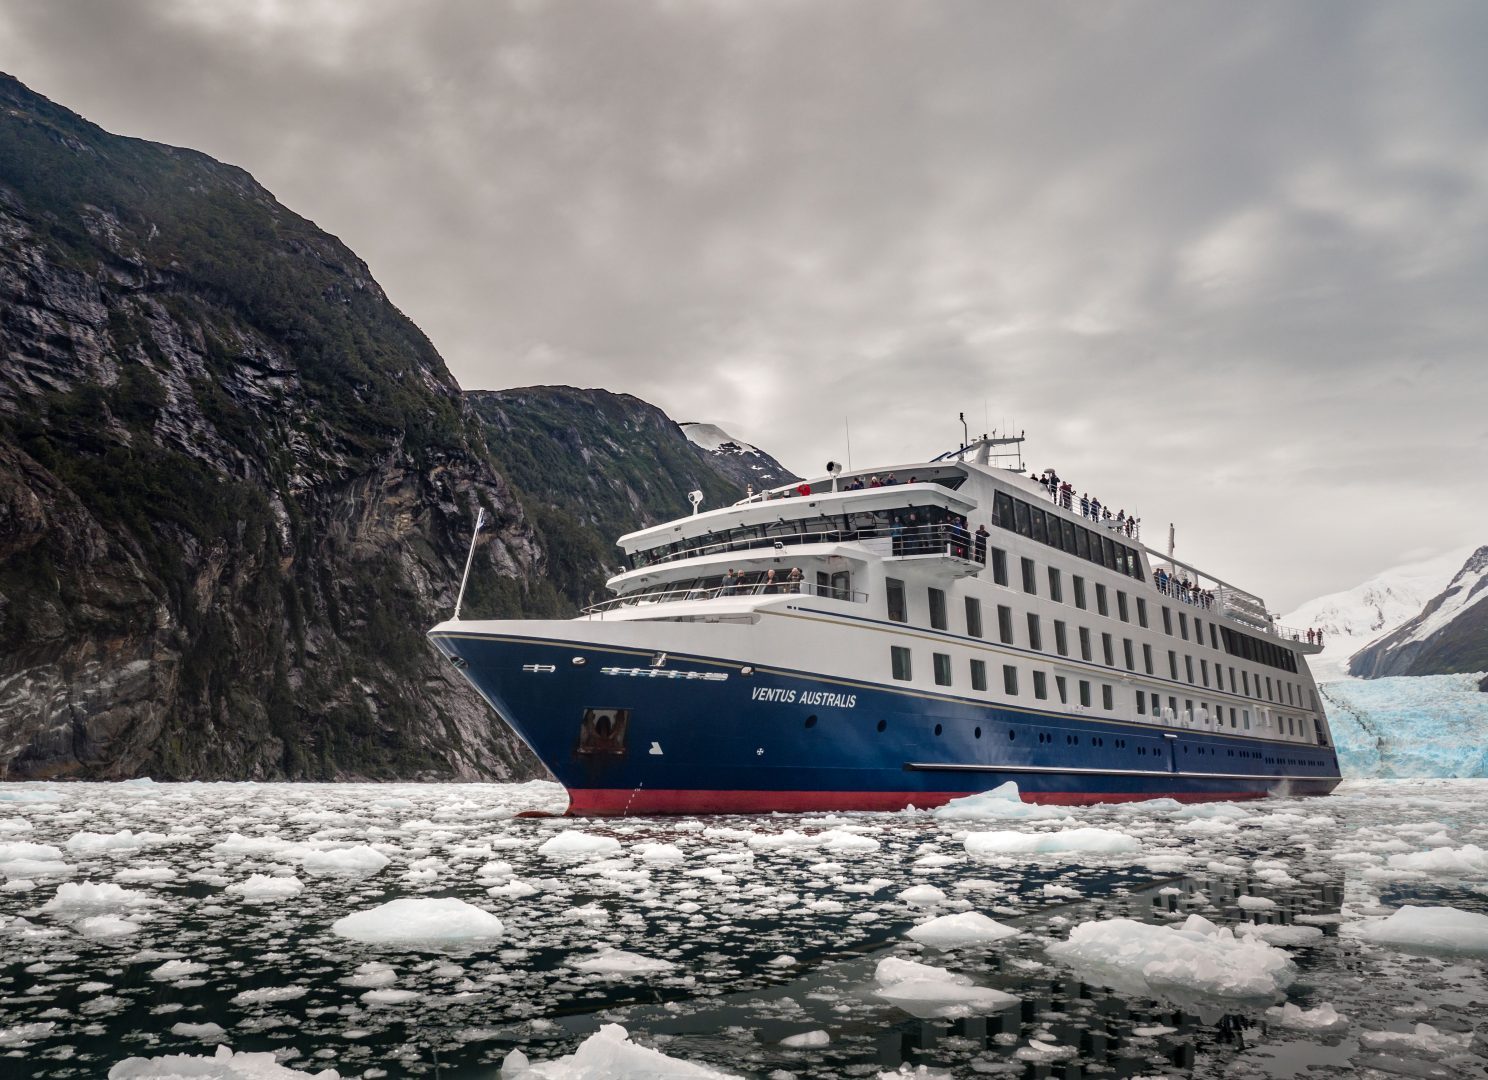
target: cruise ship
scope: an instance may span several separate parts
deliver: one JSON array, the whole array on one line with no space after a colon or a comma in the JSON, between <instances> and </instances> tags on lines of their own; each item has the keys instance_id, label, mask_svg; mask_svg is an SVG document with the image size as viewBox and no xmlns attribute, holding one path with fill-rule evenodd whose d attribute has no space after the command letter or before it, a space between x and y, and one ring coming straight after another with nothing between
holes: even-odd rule
<instances>
[{"instance_id":1,"label":"cruise ship","mask_svg":"<svg viewBox=\"0 0 1488 1080\"><path fill-rule=\"evenodd\" d=\"M1138 522L1023 470L1020 435L975 439L929 462L862 471L840 469L714 509L693 508L693 514L620 537L626 569L608 581L614 597L569 620L468 620L455 617L430 629L429 637L565 787L571 816L925 809L1014 780L1027 801L1075 804L1168 797L1187 801L1330 793L1341 777L1327 721L1305 658L1321 646L1274 622L1261 598L1173 557L1145 546Z\"/></svg>"}]
</instances>

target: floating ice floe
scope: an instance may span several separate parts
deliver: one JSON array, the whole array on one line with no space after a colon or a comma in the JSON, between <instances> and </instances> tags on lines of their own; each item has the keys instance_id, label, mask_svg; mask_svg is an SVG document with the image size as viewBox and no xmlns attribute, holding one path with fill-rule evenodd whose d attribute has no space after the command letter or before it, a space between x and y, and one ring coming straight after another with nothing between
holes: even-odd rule
<instances>
[{"instance_id":1,"label":"floating ice floe","mask_svg":"<svg viewBox=\"0 0 1488 1080\"><path fill-rule=\"evenodd\" d=\"M976 912L961 912L932 919L911 928L906 934L910 939L935 948L948 949L979 944L987 944L1018 935L1020 931Z\"/></svg>"},{"instance_id":2,"label":"floating ice floe","mask_svg":"<svg viewBox=\"0 0 1488 1080\"><path fill-rule=\"evenodd\" d=\"M205 963L178 959L172 959L164 962L150 972L151 978L160 981L173 981L209 971L209 965Z\"/></svg>"},{"instance_id":3,"label":"floating ice floe","mask_svg":"<svg viewBox=\"0 0 1488 1080\"><path fill-rule=\"evenodd\" d=\"M636 857L645 862L657 863L676 862L685 860L685 855L681 848L671 844L661 843L637 845L633 850Z\"/></svg>"},{"instance_id":4,"label":"floating ice floe","mask_svg":"<svg viewBox=\"0 0 1488 1080\"><path fill-rule=\"evenodd\" d=\"M1022 820L1061 818L1069 816L1069 809L1065 808L1022 802L1017 782L1009 781L991 790L951 800L931 812L934 817L942 821Z\"/></svg>"},{"instance_id":5,"label":"floating ice floe","mask_svg":"<svg viewBox=\"0 0 1488 1080\"><path fill-rule=\"evenodd\" d=\"M320 850L314 849L299 853L299 863L308 872L326 874L349 873L370 873L383 869L391 862L387 856L368 845L352 846Z\"/></svg>"},{"instance_id":6,"label":"floating ice floe","mask_svg":"<svg viewBox=\"0 0 1488 1080\"><path fill-rule=\"evenodd\" d=\"M928 964L889 957L880 961L875 971L875 979L878 984L875 995L920 1018L941 1017L960 1017L996 1011L1019 1003L1020 999L1004 992L974 985L971 979Z\"/></svg>"},{"instance_id":7,"label":"floating ice floe","mask_svg":"<svg viewBox=\"0 0 1488 1080\"><path fill-rule=\"evenodd\" d=\"M318 1080L340 1080L340 1074L331 1068L311 1074L280 1066L272 1052L234 1052L226 1046L219 1046L214 1056L184 1055L168 1055L152 1058L132 1057L115 1064L108 1073L108 1080L222 1080L305 1080L308 1076Z\"/></svg>"},{"instance_id":8,"label":"floating ice floe","mask_svg":"<svg viewBox=\"0 0 1488 1080\"><path fill-rule=\"evenodd\" d=\"M24 1047L35 1041L50 1037L57 1025L49 1020L40 1022L26 1023L0 1028L0 1047Z\"/></svg>"},{"instance_id":9,"label":"floating ice floe","mask_svg":"<svg viewBox=\"0 0 1488 1080\"><path fill-rule=\"evenodd\" d=\"M82 831L72 835L65 844L68 851L76 855L92 855L119 852L131 852L141 848L155 846L172 842L172 838L164 834L146 831L137 833L132 830L127 829L114 833L103 833Z\"/></svg>"},{"instance_id":10,"label":"floating ice floe","mask_svg":"<svg viewBox=\"0 0 1488 1080\"><path fill-rule=\"evenodd\" d=\"M605 948L598 955L574 962L571 966L581 972L604 975L611 978L622 978L637 975L664 973L674 970L676 965L670 961L642 956L638 954L615 948Z\"/></svg>"},{"instance_id":11,"label":"floating ice floe","mask_svg":"<svg viewBox=\"0 0 1488 1080\"><path fill-rule=\"evenodd\" d=\"M735 1080L731 1075L669 1056L631 1042L627 1030L619 1024L606 1024L581 1044L574 1053L548 1062L530 1063L526 1055L517 1049L508 1054L500 1069L500 1080L655 1080L663 1077L667 1080Z\"/></svg>"},{"instance_id":12,"label":"floating ice floe","mask_svg":"<svg viewBox=\"0 0 1488 1080\"><path fill-rule=\"evenodd\" d=\"M308 991L308 987L297 985L258 988L240 992L231 999L232 1004L243 1006L270 1004L297 999L304 996Z\"/></svg>"},{"instance_id":13,"label":"floating ice floe","mask_svg":"<svg viewBox=\"0 0 1488 1080\"><path fill-rule=\"evenodd\" d=\"M991 831L967 834L962 844L969 855L991 857L1011 855L1076 853L1101 854L1120 854L1138 852L1142 847L1141 841L1127 833L1097 828L1076 828L1054 832Z\"/></svg>"},{"instance_id":14,"label":"floating ice floe","mask_svg":"<svg viewBox=\"0 0 1488 1080\"><path fill-rule=\"evenodd\" d=\"M780 1040L780 1045L796 1049L825 1047L831 1043L830 1035L824 1030L818 1029L792 1035Z\"/></svg>"},{"instance_id":15,"label":"floating ice floe","mask_svg":"<svg viewBox=\"0 0 1488 1080\"><path fill-rule=\"evenodd\" d=\"M912 905L924 907L929 907L944 902L947 897L945 892L927 883L907 888L896 894L896 898Z\"/></svg>"},{"instance_id":16,"label":"floating ice floe","mask_svg":"<svg viewBox=\"0 0 1488 1080\"><path fill-rule=\"evenodd\" d=\"M304 887L297 877L279 877L253 873L247 880L227 886L225 892L251 902L265 902L293 897L303 892Z\"/></svg>"},{"instance_id":17,"label":"floating ice floe","mask_svg":"<svg viewBox=\"0 0 1488 1080\"><path fill-rule=\"evenodd\" d=\"M171 1033L185 1037L196 1038L205 1041L217 1041L226 1037L225 1029L213 1022L208 1022L197 1024L182 1022L178 1022L171 1027Z\"/></svg>"},{"instance_id":18,"label":"floating ice floe","mask_svg":"<svg viewBox=\"0 0 1488 1080\"><path fill-rule=\"evenodd\" d=\"M1368 1049L1390 1052L1407 1052L1433 1058L1445 1057L1464 1052L1471 1046L1473 1035L1471 1031L1458 1034L1440 1030L1428 1024L1418 1023L1412 1032L1377 1031L1362 1032L1359 1037L1360 1045Z\"/></svg>"},{"instance_id":19,"label":"floating ice floe","mask_svg":"<svg viewBox=\"0 0 1488 1080\"><path fill-rule=\"evenodd\" d=\"M1488 850L1474 844L1468 844L1461 847L1437 847L1427 851L1390 855L1386 863L1392 870L1419 871L1429 874L1460 876L1488 875Z\"/></svg>"},{"instance_id":20,"label":"floating ice floe","mask_svg":"<svg viewBox=\"0 0 1488 1080\"><path fill-rule=\"evenodd\" d=\"M1382 919L1373 919L1345 924L1339 932L1375 943L1434 951L1483 955L1488 954L1488 915L1449 907L1420 907L1408 905Z\"/></svg>"},{"instance_id":21,"label":"floating ice floe","mask_svg":"<svg viewBox=\"0 0 1488 1080\"><path fill-rule=\"evenodd\" d=\"M456 945L499 938L504 930L501 920L492 913L456 898L400 898L385 903L375 908L345 916L332 924L332 931L340 936L370 944L412 945L417 944Z\"/></svg>"},{"instance_id":22,"label":"floating ice floe","mask_svg":"<svg viewBox=\"0 0 1488 1080\"><path fill-rule=\"evenodd\" d=\"M99 939L116 938L131 935L141 930L139 924L115 915L104 914L81 919L76 925L77 931L86 937Z\"/></svg>"},{"instance_id":23,"label":"floating ice floe","mask_svg":"<svg viewBox=\"0 0 1488 1080\"><path fill-rule=\"evenodd\" d=\"M622 850L622 845L614 838L595 835L576 830L567 830L558 833L542 843L537 849L539 854L552 857L587 856L605 856L617 854Z\"/></svg>"},{"instance_id":24,"label":"floating ice floe","mask_svg":"<svg viewBox=\"0 0 1488 1080\"><path fill-rule=\"evenodd\" d=\"M42 911L54 913L70 913L96 911L125 910L164 905L165 901L140 892L127 890L114 883L69 883L59 885L54 897L43 906Z\"/></svg>"},{"instance_id":25,"label":"floating ice floe","mask_svg":"<svg viewBox=\"0 0 1488 1080\"><path fill-rule=\"evenodd\" d=\"M1269 898L1249 895L1242 895L1237 898L1237 905L1244 910L1268 910L1276 908L1277 904L1274 900Z\"/></svg>"},{"instance_id":26,"label":"floating ice floe","mask_svg":"<svg viewBox=\"0 0 1488 1080\"><path fill-rule=\"evenodd\" d=\"M1266 1019L1278 1026L1294 1030L1325 1032L1337 1031L1349 1026L1348 1018L1338 1013L1331 1003L1325 1003L1312 1009L1305 1010L1293 1003L1287 1002L1281 1006L1268 1008L1265 1012Z\"/></svg>"},{"instance_id":27,"label":"floating ice floe","mask_svg":"<svg viewBox=\"0 0 1488 1080\"><path fill-rule=\"evenodd\" d=\"M1237 938L1229 928L1220 928L1200 916L1191 915L1181 927L1150 924L1124 918L1085 922L1073 928L1067 941L1048 945L1048 954L1079 971L1092 973L1124 988L1176 989L1218 997L1262 997L1274 995L1293 981L1297 970L1285 952L1254 937Z\"/></svg>"}]
</instances>

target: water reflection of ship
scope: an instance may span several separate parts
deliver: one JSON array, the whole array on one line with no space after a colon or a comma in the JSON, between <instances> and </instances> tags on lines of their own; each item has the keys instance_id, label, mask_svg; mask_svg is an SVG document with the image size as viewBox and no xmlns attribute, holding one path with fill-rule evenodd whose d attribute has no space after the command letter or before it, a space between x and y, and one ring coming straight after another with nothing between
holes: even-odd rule
<instances>
[{"instance_id":1,"label":"water reflection of ship","mask_svg":"<svg viewBox=\"0 0 1488 1080\"><path fill-rule=\"evenodd\" d=\"M902 1064L954 1069L971 1058L995 1057L1030 1078L1051 1075L1077 1080L1089 1074L1115 1078L1150 1075L1154 1067L1190 1069L1202 1052L1234 1055L1251 1044L1257 1016L1269 1002L1235 1003L1172 990L1131 992L1043 963L1033 967L1007 942L987 950L918 957L973 977L979 983L1016 995L1021 1002L993 1013L955 1018L914 1018L886 1004L873 1010L874 971L881 958L905 953L897 936L893 943L853 957L822 964L791 980L699 1001L624 1008L618 1016L632 1031L675 1039L668 1052L697 1060L732 1061L734 1068L760 1067L763 1073L780 1066L780 1060L740 1060L740 1047L718 1033L743 1028L754 1030L761 1055L786 1036L817 1027L830 1031L833 1040L805 1065L797 1058L789 1066L823 1076L864 1064L864 1047L873 1045L876 1068L893 1069ZM1155 923L1177 923L1190 912L1211 904L1223 913L1215 920L1229 926L1242 921L1288 925L1299 915L1337 914L1342 903L1343 873L1278 890L1239 867L1236 872L1170 879L1126 891L1115 873L1093 875L1080 881L1093 894L1101 881L1113 890L1093 899L1047 906L1029 915L1004 921L1035 931L1056 915L1076 922L1091 918L1125 917ZM1054 1045L1075 1048L1076 1056L1056 1062L1022 1061L1014 1055L1037 1032ZM564 1017L558 1022L573 1035L588 1034L602 1021L597 1014ZM1250 912L1239 907L1238 897L1262 893L1276 899L1276 908ZM846 1001L867 1007L843 1012L836 1007ZM1306 950L1297 950L1299 966L1307 968Z\"/></svg>"}]
</instances>

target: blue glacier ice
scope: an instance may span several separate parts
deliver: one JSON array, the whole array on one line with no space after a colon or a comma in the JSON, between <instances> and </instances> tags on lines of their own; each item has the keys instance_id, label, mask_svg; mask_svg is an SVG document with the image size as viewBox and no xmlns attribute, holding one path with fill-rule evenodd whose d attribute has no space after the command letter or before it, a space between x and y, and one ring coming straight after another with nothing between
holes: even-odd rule
<instances>
[{"instance_id":1,"label":"blue glacier ice","mask_svg":"<svg viewBox=\"0 0 1488 1080\"><path fill-rule=\"evenodd\" d=\"M1370 680L1348 679L1323 683L1320 687L1345 775L1373 777L1488 777L1488 694L1476 689L1483 673L1446 675L1389 677Z\"/></svg>"}]
</instances>

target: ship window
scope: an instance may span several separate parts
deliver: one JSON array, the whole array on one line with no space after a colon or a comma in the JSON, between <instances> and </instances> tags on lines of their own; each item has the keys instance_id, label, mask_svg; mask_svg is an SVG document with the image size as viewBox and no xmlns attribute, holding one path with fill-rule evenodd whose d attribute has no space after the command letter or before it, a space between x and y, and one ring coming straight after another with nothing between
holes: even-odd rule
<instances>
[{"instance_id":1,"label":"ship window","mask_svg":"<svg viewBox=\"0 0 1488 1080\"><path fill-rule=\"evenodd\" d=\"M1170 674L1171 679L1176 680L1179 678L1176 652L1169 649L1168 654Z\"/></svg>"},{"instance_id":2,"label":"ship window","mask_svg":"<svg viewBox=\"0 0 1488 1080\"><path fill-rule=\"evenodd\" d=\"M1016 696L1018 692L1017 668L1012 665L1003 665L1003 674L1004 690L1007 695L1012 696Z\"/></svg>"},{"instance_id":3,"label":"ship window","mask_svg":"<svg viewBox=\"0 0 1488 1080\"><path fill-rule=\"evenodd\" d=\"M1062 548L1066 553L1077 554L1077 543L1076 536L1077 528L1073 522L1061 519L1061 529L1063 540Z\"/></svg>"},{"instance_id":4,"label":"ship window","mask_svg":"<svg viewBox=\"0 0 1488 1080\"><path fill-rule=\"evenodd\" d=\"M1115 555L1115 545L1113 540L1108 536L1101 538L1104 555L1104 565L1109 569L1116 570L1117 566Z\"/></svg>"},{"instance_id":5,"label":"ship window","mask_svg":"<svg viewBox=\"0 0 1488 1080\"><path fill-rule=\"evenodd\" d=\"M1005 587L1009 585L1009 581L1006 552L1001 549L994 547L989 550L993 572L994 583Z\"/></svg>"},{"instance_id":6,"label":"ship window","mask_svg":"<svg viewBox=\"0 0 1488 1080\"><path fill-rule=\"evenodd\" d=\"M1068 704L1067 687L1067 681L1065 677L1056 675L1055 680L1056 690L1061 704Z\"/></svg>"},{"instance_id":7,"label":"ship window","mask_svg":"<svg viewBox=\"0 0 1488 1080\"><path fill-rule=\"evenodd\" d=\"M1090 535L1087 530L1078 526L1074 526L1076 534L1076 552L1079 557L1086 560L1090 560L1090 548L1089 543Z\"/></svg>"},{"instance_id":8,"label":"ship window","mask_svg":"<svg viewBox=\"0 0 1488 1080\"><path fill-rule=\"evenodd\" d=\"M1201 680L1206 689L1209 685L1209 673L1208 664L1206 659L1201 659L1200 664Z\"/></svg>"},{"instance_id":9,"label":"ship window","mask_svg":"<svg viewBox=\"0 0 1488 1080\"><path fill-rule=\"evenodd\" d=\"M1246 697L1251 696L1250 682L1250 678L1248 670L1242 669L1243 692Z\"/></svg>"},{"instance_id":10,"label":"ship window","mask_svg":"<svg viewBox=\"0 0 1488 1080\"><path fill-rule=\"evenodd\" d=\"M1112 711L1114 708L1114 700L1113 687L1108 684L1101 684L1103 710Z\"/></svg>"},{"instance_id":11,"label":"ship window","mask_svg":"<svg viewBox=\"0 0 1488 1080\"><path fill-rule=\"evenodd\" d=\"M1079 575L1072 575L1072 579L1074 600L1076 607L1083 610L1087 607L1085 584L1085 579Z\"/></svg>"},{"instance_id":12,"label":"ship window","mask_svg":"<svg viewBox=\"0 0 1488 1080\"><path fill-rule=\"evenodd\" d=\"M934 588L927 589L930 625L933 629L944 630L948 628L946 611L945 594L943 590Z\"/></svg>"},{"instance_id":13,"label":"ship window","mask_svg":"<svg viewBox=\"0 0 1488 1080\"><path fill-rule=\"evenodd\" d=\"M1189 639L1189 632L1188 617L1186 613L1180 611L1179 616L1180 637L1186 641Z\"/></svg>"},{"instance_id":14,"label":"ship window","mask_svg":"<svg viewBox=\"0 0 1488 1080\"><path fill-rule=\"evenodd\" d=\"M909 647L891 646L891 657L892 677L897 680L908 681L912 679L911 654Z\"/></svg>"},{"instance_id":15,"label":"ship window","mask_svg":"<svg viewBox=\"0 0 1488 1080\"><path fill-rule=\"evenodd\" d=\"M1195 642L1201 646L1204 644L1204 637L1202 620L1195 616L1194 622L1195 634Z\"/></svg>"},{"instance_id":16,"label":"ship window","mask_svg":"<svg viewBox=\"0 0 1488 1080\"><path fill-rule=\"evenodd\" d=\"M1034 696L1038 699L1043 700L1047 699L1048 695L1046 674L1041 671L1034 671L1032 675Z\"/></svg>"},{"instance_id":17,"label":"ship window","mask_svg":"<svg viewBox=\"0 0 1488 1080\"><path fill-rule=\"evenodd\" d=\"M1149 624L1147 608L1145 599L1139 597L1136 601L1138 620L1139 625L1143 628L1148 628Z\"/></svg>"},{"instance_id":18,"label":"ship window","mask_svg":"<svg viewBox=\"0 0 1488 1080\"><path fill-rule=\"evenodd\" d=\"M984 661L973 658L970 662L971 689L978 691L987 691L987 684L986 665Z\"/></svg>"},{"instance_id":19,"label":"ship window","mask_svg":"<svg viewBox=\"0 0 1488 1080\"><path fill-rule=\"evenodd\" d=\"M1032 538L1037 542L1042 543L1046 542L1045 513L1040 507L1030 507L1030 514L1032 533Z\"/></svg>"},{"instance_id":20,"label":"ship window","mask_svg":"<svg viewBox=\"0 0 1488 1080\"><path fill-rule=\"evenodd\" d=\"M993 517L994 525L1012 531L1014 527L1013 498L1007 492L998 492L994 494L993 511Z\"/></svg>"},{"instance_id":21,"label":"ship window","mask_svg":"<svg viewBox=\"0 0 1488 1080\"><path fill-rule=\"evenodd\" d=\"M1195 682L1194 673L1193 657L1189 655L1184 655L1186 678L1191 685Z\"/></svg>"},{"instance_id":22,"label":"ship window","mask_svg":"<svg viewBox=\"0 0 1488 1080\"><path fill-rule=\"evenodd\" d=\"M1117 590L1117 604L1118 616L1122 622L1130 622L1129 614L1128 597L1124 591Z\"/></svg>"},{"instance_id":23,"label":"ship window","mask_svg":"<svg viewBox=\"0 0 1488 1080\"><path fill-rule=\"evenodd\" d=\"M1082 707L1090 708L1091 702L1091 685L1089 681L1085 680L1079 680L1079 702Z\"/></svg>"},{"instance_id":24,"label":"ship window","mask_svg":"<svg viewBox=\"0 0 1488 1080\"><path fill-rule=\"evenodd\" d=\"M902 623L907 621L907 612L904 583L897 579L887 578L885 581L886 589L888 620Z\"/></svg>"},{"instance_id":25,"label":"ship window","mask_svg":"<svg viewBox=\"0 0 1488 1080\"><path fill-rule=\"evenodd\" d=\"M1063 602L1062 591L1062 583L1059 569L1053 566L1048 566L1049 594L1052 601L1061 603Z\"/></svg>"},{"instance_id":26,"label":"ship window","mask_svg":"<svg viewBox=\"0 0 1488 1080\"><path fill-rule=\"evenodd\" d=\"M981 638L983 634L980 599L967 596L965 600L965 610L967 634L972 637Z\"/></svg>"},{"instance_id":27,"label":"ship window","mask_svg":"<svg viewBox=\"0 0 1488 1080\"><path fill-rule=\"evenodd\" d=\"M1223 668L1220 664L1216 663L1214 667L1215 687L1220 690L1224 690Z\"/></svg>"},{"instance_id":28,"label":"ship window","mask_svg":"<svg viewBox=\"0 0 1488 1080\"><path fill-rule=\"evenodd\" d=\"M1127 670L1131 671L1135 671L1134 644L1132 639L1123 639L1123 653L1124 663Z\"/></svg>"},{"instance_id":29,"label":"ship window","mask_svg":"<svg viewBox=\"0 0 1488 1080\"><path fill-rule=\"evenodd\" d=\"M1146 707L1146 695L1144 691L1138 690L1136 693L1136 706L1138 715L1145 715L1147 710Z\"/></svg>"},{"instance_id":30,"label":"ship window","mask_svg":"<svg viewBox=\"0 0 1488 1080\"><path fill-rule=\"evenodd\" d=\"M1003 644L1014 644L1011 608L1005 605L997 605L997 611L998 615L999 639Z\"/></svg>"},{"instance_id":31,"label":"ship window","mask_svg":"<svg viewBox=\"0 0 1488 1080\"><path fill-rule=\"evenodd\" d=\"M932 653L934 680L937 685L948 686L952 685L951 660L949 654L939 653Z\"/></svg>"},{"instance_id":32,"label":"ship window","mask_svg":"<svg viewBox=\"0 0 1488 1080\"><path fill-rule=\"evenodd\" d=\"M1068 656L1067 627L1065 622L1060 620L1055 620L1054 625L1056 652L1062 656Z\"/></svg>"},{"instance_id":33,"label":"ship window","mask_svg":"<svg viewBox=\"0 0 1488 1080\"><path fill-rule=\"evenodd\" d=\"M1115 662L1114 658L1113 639L1111 634L1107 633L1101 633L1104 663L1108 666L1114 666Z\"/></svg>"},{"instance_id":34,"label":"ship window","mask_svg":"<svg viewBox=\"0 0 1488 1080\"><path fill-rule=\"evenodd\" d=\"M1022 558L1021 562L1023 591L1031 595L1036 595L1036 569L1034 561L1028 558Z\"/></svg>"},{"instance_id":35,"label":"ship window","mask_svg":"<svg viewBox=\"0 0 1488 1080\"><path fill-rule=\"evenodd\" d=\"M1029 640L1029 647L1034 650L1042 651L1041 627L1039 616L1033 612L1029 612L1027 616Z\"/></svg>"},{"instance_id":36,"label":"ship window","mask_svg":"<svg viewBox=\"0 0 1488 1080\"><path fill-rule=\"evenodd\" d=\"M1144 669L1147 675L1154 675L1154 670L1153 653L1151 645L1144 642L1142 646Z\"/></svg>"},{"instance_id":37,"label":"ship window","mask_svg":"<svg viewBox=\"0 0 1488 1080\"><path fill-rule=\"evenodd\" d=\"M1027 537L1031 536L1032 530L1028 505L1020 500L1015 500L1015 511L1016 531L1021 535Z\"/></svg>"},{"instance_id":38,"label":"ship window","mask_svg":"<svg viewBox=\"0 0 1488 1080\"><path fill-rule=\"evenodd\" d=\"M1162 611L1164 632L1171 636L1173 632L1172 627L1172 613L1170 608L1163 606Z\"/></svg>"},{"instance_id":39,"label":"ship window","mask_svg":"<svg viewBox=\"0 0 1488 1080\"><path fill-rule=\"evenodd\" d=\"M1097 582L1095 589L1098 615L1109 617L1109 606L1106 586Z\"/></svg>"},{"instance_id":40,"label":"ship window","mask_svg":"<svg viewBox=\"0 0 1488 1080\"><path fill-rule=\"evenodd\" d=\"M1089 628L1081 627L1079 630L1079 635L1081 658L1086 661L1091 661L1092 657L1091 634Z\"/></svg>"},{"instance_id":41,"label":"ship window","mask_svg":"<svg viewBox=\"0 0 1488 1080\"><path fill-rule=\"evenodd\" d=\"M1220 647L1218 641L1218 637L1215 624L1211 621L1209 627L1211 647L1217 651Z\"/></svg>"}]
</instances>

